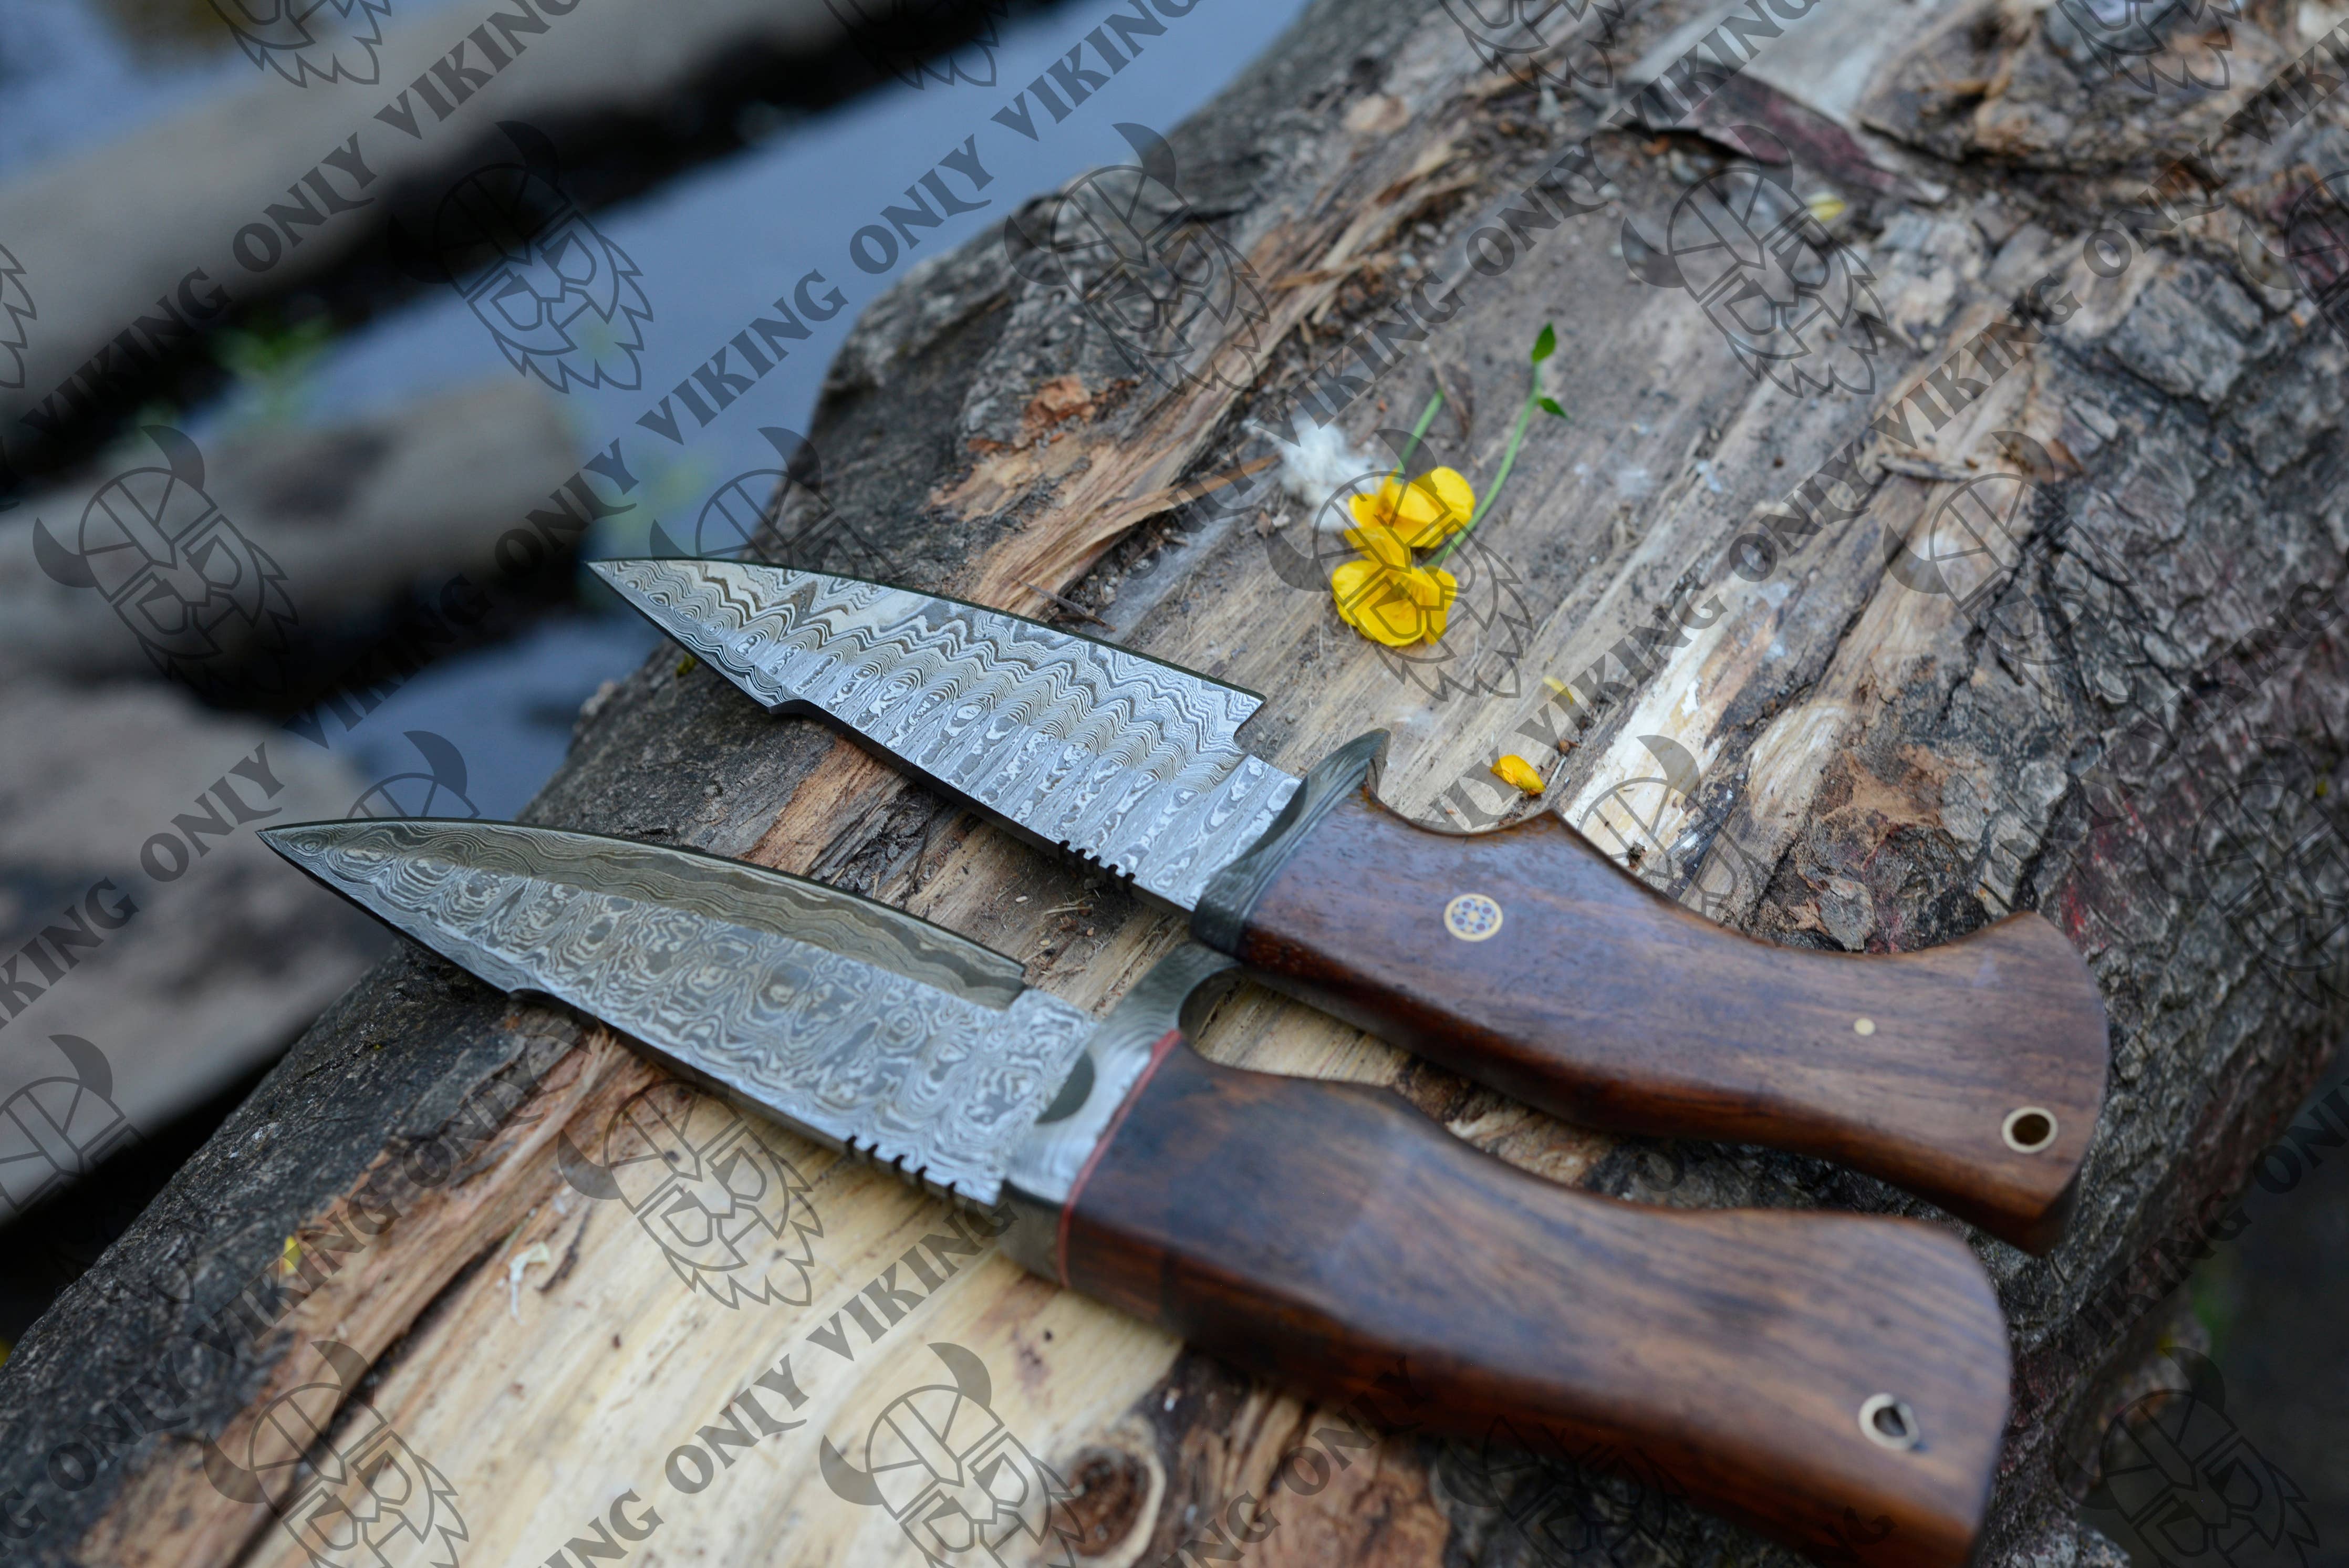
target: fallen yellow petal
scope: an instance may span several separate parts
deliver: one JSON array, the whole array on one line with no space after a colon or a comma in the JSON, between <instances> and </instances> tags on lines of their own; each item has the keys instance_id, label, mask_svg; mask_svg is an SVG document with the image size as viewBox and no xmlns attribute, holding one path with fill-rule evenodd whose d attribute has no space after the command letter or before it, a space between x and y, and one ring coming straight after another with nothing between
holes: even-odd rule
<instances>
[{"instance_id":1,"label":"fallen yellow petal","mask_svg":"<svg viewBox=\"0 0 2349 1568\"><path fill-rule=\"evenodd\" d=\"M1504 782L1525 794L1537 795L1543 793L1546 786L1538 773L1522 758L1513 753L1502 755L1490 770Z\"/></svg>"}]
</instances>

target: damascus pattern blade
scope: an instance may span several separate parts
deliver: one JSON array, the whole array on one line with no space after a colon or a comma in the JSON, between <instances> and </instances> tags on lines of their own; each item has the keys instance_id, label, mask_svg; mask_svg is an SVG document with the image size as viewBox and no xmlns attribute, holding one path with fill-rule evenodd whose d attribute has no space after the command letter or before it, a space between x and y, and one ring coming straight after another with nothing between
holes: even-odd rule
<instances>
[{"instance_id":1,"label":"damascus pattern blade","mask_svg":"<svg viewBox=\"0 0 2349 1568\"><path fill-rule=\"evenodd\" d=\"M639 610L771 711L812 712L846 726L946 791L990 812L1026 836L1115 873L1178 909L1191 909L1212 875L1256 842L1297 787L1297 779L1241 750L1234 736L1262 700L1187 670L1015 616L870 582L770 566L715 560L647 559L595 562L596 571Z\"/></svg>"},{"instance_id":2,"label":"damascus pattern blade","mask_svg":"<svg viewBox=\"0 0 2349 1568\"><path fill-rule=\"evenodd\" d=\"M936 1190L993 1205L1015 1147L1066 1079L1094 1023L1083 1011L1021 983L1017 962L885 906L740 862L595 836L503 824L384 820L298 825L264 832L273 848L376 916L502 990L545 992L620 1029L818 1140L886 1165Z\"/></svg>"}]
</instances>

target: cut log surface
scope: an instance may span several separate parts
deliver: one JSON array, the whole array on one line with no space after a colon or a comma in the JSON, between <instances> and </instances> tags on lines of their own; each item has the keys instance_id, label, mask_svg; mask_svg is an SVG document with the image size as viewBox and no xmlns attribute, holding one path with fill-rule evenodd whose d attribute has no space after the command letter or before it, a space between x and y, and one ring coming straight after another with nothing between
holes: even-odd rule
<instances>
[{"instance_id":1,"label":"cut log surface","mask_svg":"<svg viewBox=\"0 0 2349 1568\"><path fill-rule=\"evenodd\" d=\"M1549 1120L1262 990L1229 998L1200 1038L1219 1063L1391 1085L1471 1142L1551 1179L1659 1204L1826 1208L1919 1216L1966 1234L1994 1278L2013 1332L2014 1408L1982 1559L2000 1565L2117 1562L2076 1515L2107 1422L2206 1227L2310 1084L2340 1019L2346 348L2320 301L2341 274L2308 192L2349 164L2337 67L2257 99L2312 42L2282 4L2131 53L2055 25L2089 8L1863 3L1741 9L1786 35L1673 130L1649 106L1609 116L1630 65L1705 35L1695 7L1635 5L1606 45L1618 81L1592 81L1598 10L1547 22L1546 49L1464 33L1468 7L1324 4L1215 104L1107 184L1143 231L1188 206L1185 288L1153 325L1071 296L1085 258L988 240L928 264L864 314L817 411L823 508L913 585L1050 618L1057 593L1104 624L1067 623L1267 694L1243 739L1292 773L1373 726L1394 732L1381 795L1407 816L1466 828L1546 809L1704 915L1789 947L1914 950L2036 908L2087 960L2112 1022L2111 1078L2066 1239L2033 1260L1880 1184L1792 1155L1623 1138ZM992 1225L675 1085L606 1032L402 950L338 1003L0 1371L0 1561L144 1564L746 1563L1774 1563L1789 1556L1680 1503L1669 1463L1622 1450L1526 1458L1527 1431L1472 1444L1425 1436L1407 1372L1342 1409L1316 1408L994 1255ZM769 719L713 672L666 650L584 712L572 755L531 819L732 854L870 893L1021 958L1034 981L1099 1011L1182 936L1182 921L1003 836L811 722ZM1539 385L1571 418L1537 414L1503 498L1448 562L1462 595L1439 646L1381 650L1340 622L1324 583L1347 551L1262 463L1304 396L1347 400L1337 428L1375 470L1439 385L1448 393L1416 456L1491 488L1546 321L1558 335ZM1373 349L1376 376L1348 345L1408 306L1446 319ZM1898 1564L1903 1542L1854 1512L1850 1560ZM775 532L806 557L815 494L799 492ZM1547 776L1537 801L1488 772L1507 753ZM1047 202L1023 214L1048 239L1070 212ZM1382 898L1381 866L1360 864L1352 897Z\"/></svg>"}]
</instances>

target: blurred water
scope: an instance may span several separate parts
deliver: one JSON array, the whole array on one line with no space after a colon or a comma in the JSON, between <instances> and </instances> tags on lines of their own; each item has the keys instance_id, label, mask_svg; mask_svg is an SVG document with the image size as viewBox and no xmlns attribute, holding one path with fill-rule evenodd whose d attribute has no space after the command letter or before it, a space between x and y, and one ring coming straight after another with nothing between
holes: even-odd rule
<instances>
[{"instance_id":1,"label":"blurred water","mask_svg":"<svg viewBox=\"0 0 2349 1568\"><path fill-rule=\"evenodd\" d=\"M996 51L996 85L895 83L859 100L778 128L756 147L678 179L641 199L595 214L593 222L639 266L655 317L647 332L641 389L574 389L565 403L583 458L618 436L647 504L597 526L588 555L643 553L654 520L690 549L698 514L713 493L744 472L779 466L761 427L807 428L825 368L860 309L911 265L996 227L1027 198L1100 164L1133 159L1115 124L1133 120L1164 131L1216 92L1301 12L1304 0L1203 0L1059 127L1040 110L1032 144L988 119L1026 83L1066 55L1111 7L1071 5L1007 28ZM476 786L466 792L482 815L511 815L561 762L571 712L602 682L634 669L650 644L640 622L624 614L564 621L520 640L447 661L374 711L354 734L325 725L328 743L353 750L367 771L415 766L406 731L445 732L467 758ZM402 403L484 375L516 374L454 290L429 296L335 344L304 376L293 397L304 419L324 422ZM848 303L688 445L673 446L636 422L650 405L812 268ZM984 209L947 218L888 277L869 278L847 261L846 239L972 135L991 180ZM191 434L236 413L222 407L191 419Z\"/></svg>"},{"instance_id":2,"label":"blurred water","mask_svg":"<svg viewBox=\"0 0 2349 1568\"><path fill-rule=\"evenodd\" d=\"M699 169L636 201L595 213L594 223L638 265L652 308L639 389L574 389L566 397L585 452L620 435L647 456L636 471L671 498L664 518L688 517L723 479L748 468L775 466L775 453L756 433L763 424L804 430L826 366L860 309L916 261L951 250L977 233L994 229L1026 199L1100 164L1133 161L1115 124L1133 120L1164 132L1208 99L1295 19L1304 0L1202 0L1194 12L1143 42L1140 56L1059 126L1037 110L1038 140L1030 142L988 118L1121 5L1070 5L1007 27L995 52L995 86L893 83L860 99L776 128L760 146ZM311 372L305 399L321 419L401 403L453 382L511 370L489 333L452 289L372 324L339 343ZM791 356L685 449L671 446L634 421L812 268L846 296L847 306L792 348ZM847 259L848 238L971 136L991 180L983 210L947 217L886 277L867 277Z\"/></svg>"},{"instance_id":3,"label":"blurred water","mask_svg":"<svg viewBox=\"0 0 2349 1568\"><path fill-rule=\"evenodd\" d=\"M356 732L337 742L373 786L365 808L372 815L511 818L535 794L563 760L579 709L602 681L626 675L663 639L648 623L635 615L560 618L541 622L511 641L427 669L386 700Z\"/></svg>"}]
</instances>

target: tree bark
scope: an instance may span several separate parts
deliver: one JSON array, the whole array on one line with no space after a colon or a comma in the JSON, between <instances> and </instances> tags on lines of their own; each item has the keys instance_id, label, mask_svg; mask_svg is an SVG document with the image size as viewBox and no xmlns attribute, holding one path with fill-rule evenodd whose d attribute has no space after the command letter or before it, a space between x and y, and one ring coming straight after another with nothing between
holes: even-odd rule
<instances>
[{"instance_id":1,"label":"tree bark","mask_svg":"<svg viewBox=\"0 0 2349 1568\"><path fill-rule=\"evenodd\" d=\"M2340 1021L2344 340L2304 291L2333 280L2287 233L2312 183L2349 161L2342 102L2315 79L2251 130L2225 129L2304 47L2278 6L2114 65L2029 8L1833 5L1783 23L1791 59L1866 65L1866 86L1761 58L1670 134L1570 76L1601 37L1598 12L1503 67L1444 10L1397 1L1318 8L1224 96L1106 188L1226 246L1194 249L1192 337L1071 300L1072 254L989 239L924 266L871 308L835 364L812 433L822 476L782 497L769 548L1048 617L1268 693L1249 743L1293 772L1373 724L1395 732L1381 793L1403 812L1466 827L1545 808L1714 918L1786 944L1888 950L1942 942L2016 907L2043 910L2088 957L2114 1023L2111 1086L2069 1237L2044 1261L1974 1235L2013 1324L2016 1405L1983 1562L2116 1563L2076 1512L2106 1428L2174 1316L2166 1298L2310 1083ZM868 1467L891 1399L968 1397L976 1361L1005 1474L1063 1480L1023 1560L1396 1563L1788 1560L1682 1505L1639 1455L1547 1458L1417 1437L1409 1387L1348 1411L1317 1410L971 1249L988 1227L768 1127L753 1132L771 1186L736 1262L664 1232L640 1173L740 1133L598 1028L514 1002L407 949L336 1005L116 1248L29 1334L0 1379L13 1553L26 1562L295 1563L288 1439L256 1420L303 1405L347 1453L389 1423L469 1562L579 1562L571 1537L722 1560L916 1561L916 1531L820 1458ZM737 854L894 901L1028 961L1031 980L1100 1009L1180 937L1180 923L1007 839L810 723L775 721L670 650L594 702L533 820ZM1257 463L1299 400L1365 375L1338 426L1375 469L1439 384L1449 395L1411 466L1447 462L1489 491L1547 321L1559 340L1538 381L1571 421L1537 414L1504 498L1450 562L1462 591L1444 641L1407 660L1358 638L1319 585L1343 552ZM1241 992L1203 1039L1221 1062L1391 1084L1464 1137L1543 1176L1647 1201L1934 1212L1868 1180L1764 1150L1624 1140L1547 1120L1264 992ZM1780 262L1827 314L1732 342L1694 190L1783 221ZM1369 377L1347 344L1406 305L1442 319ZM1604 41L1618 67L1664 46L1696 12L1657 4ZM1488 773L1509 752L1548 774L1537 802ZM2224 87L2133 86L2121 67L2209 74ZM2185 159L2166 224L2143 192ZM1547 169L1564 217L1519 194ZM1855 1519L1857 1561L1899 1561Z\"/></svg>"}]
</instances>

